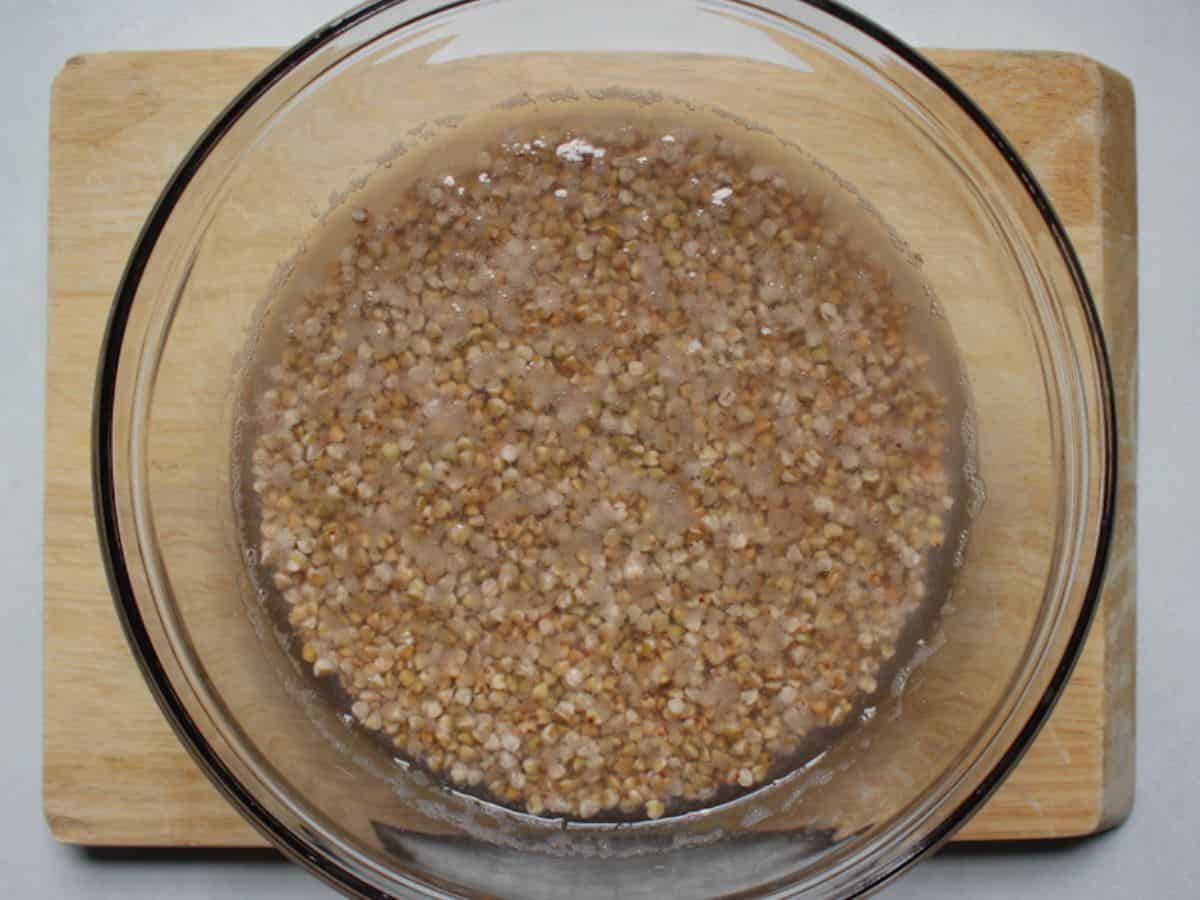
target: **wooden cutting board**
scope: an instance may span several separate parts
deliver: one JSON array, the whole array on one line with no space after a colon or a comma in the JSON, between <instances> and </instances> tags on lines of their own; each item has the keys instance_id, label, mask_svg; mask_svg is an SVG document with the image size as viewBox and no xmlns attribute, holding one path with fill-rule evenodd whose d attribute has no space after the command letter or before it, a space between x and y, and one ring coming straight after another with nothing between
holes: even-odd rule
<instances>
[{"instance_id":1,"label":"wooden cutting board","mask_svg":"<svg viewBox=\"0 0 1200 900\"><path fill-rule=\"evenodd\" d=\"M111 297L139 228L167 177L202 129L234 94L278 53L273 50L90 54L70 59L53 84L51 137L45 556L45 668L44 805L51 831L58 840L89 845L254 846L264 843L196 769L156 707L128 651L111 602L99 554L90 495L89 452L92 381ZM1117 378L1122 464L1117 540L1102 610L1071 682L1047 727L1013 775L959 837L965 839L1050 838L1090 834L1121 822L1132 804L1134 773L1134 660L1136 361L1136 207L1133 94L1128 80L1088 59L1072 55L1005 52L934 51L929 54L993 116L1034 170L1071 233L1102 311Z\"/></svg>"}]
</instances>

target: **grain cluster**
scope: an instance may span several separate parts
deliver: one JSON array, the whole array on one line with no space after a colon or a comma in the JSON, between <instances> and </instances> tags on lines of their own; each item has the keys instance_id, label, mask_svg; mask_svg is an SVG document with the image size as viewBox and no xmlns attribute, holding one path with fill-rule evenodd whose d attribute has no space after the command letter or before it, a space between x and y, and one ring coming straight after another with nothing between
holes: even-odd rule
<instances>
[{"instance_id":1,"label":"grain cluster","mask_svg":"<svg viewBox=\"0 0 1200 900\"><path fill-rule=\"evenodd\" d=\"M351 213L354 230L323 283L285 307L287 337L258 396L251 464L262 568L283 603L303 659L317 677L337 678L357 722L450 783L535 814L585 818L620 814L653 818L761 783L815 731L842 723L871 692L909 617L922 604L930 555L943 541L948 495L946 399L931 375L929 354L909 336L911 297L898 296L888 248L864 245L826 193L777 172L720 135L621 128L512 134L482 149L474 166L422 178Z\"/></svg>"}]
</instances>

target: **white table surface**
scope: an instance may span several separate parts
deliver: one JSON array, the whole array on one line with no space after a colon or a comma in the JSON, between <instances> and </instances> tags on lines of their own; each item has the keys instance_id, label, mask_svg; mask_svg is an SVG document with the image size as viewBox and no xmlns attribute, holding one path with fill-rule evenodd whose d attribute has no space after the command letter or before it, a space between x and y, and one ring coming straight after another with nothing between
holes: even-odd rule
<instances>
[{"instance_id":1,"label":"white table surface","mask_svg":"<svg viewBox=\"0 0 1200 900\"><path fill-rule=\"evenodd\" d=\"M1200 640L1200 611L1193 568L1200 523L1197 472L1200 466L1200 399L1196 376L1200 347L1200 245L1197 240L1200 155L1200 4L1195 0L1026 0L858 0L858 9L920 47L1055 49L1089 54L1132 77L1137 92L1140 213L1141 373L1138 782L1136 811L1124 827L1102 837L1065 844L954 848L923 864L884 895L899 898L1119 897L1200 898L1200 693L1195 686ZM7 417L0 469L0 565L8 580L0 635L0 791L6 807L0 817L0 894L13 897L203 898L220 897L298 898L331 896L329 890L267 852L102 852L59 846L51 838L41 813L41 631L48 108L50 81L69 55L94 50L287 45L339 11L347 0L0 0L0 171L7 172L0 212L0 404Z\"/></svg>"}]
</instances>

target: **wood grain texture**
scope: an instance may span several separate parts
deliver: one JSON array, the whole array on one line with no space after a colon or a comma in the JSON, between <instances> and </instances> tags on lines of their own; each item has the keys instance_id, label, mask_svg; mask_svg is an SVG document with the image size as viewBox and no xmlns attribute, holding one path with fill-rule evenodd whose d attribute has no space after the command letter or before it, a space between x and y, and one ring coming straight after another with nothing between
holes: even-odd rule
<instances>
[{"instance_id":1,"label":"wood grain texture","mask_svg":"<svg viewBox=\"0 0 1200 900\"><path fill-rule=\"evenodd\" d=\"M276 56L273 49L96 55L71 59L54 84L51 141L45 612L45 727L44 804L51 830L59 840L92 845L253 846L263 841L226 803L192 763L157 709L125 645L104 578L92 516L89 463L91 389L105 317L127 254L158 191L194 138L246 81ZM1088 59L1068 55L935 51L929 54L990 113L1031 165L1070 231L1100 306L1117 376L1122 475L1117 536L1103 608L1073 679L1046 729L1013 775L959 837L971 839L1045 838L1088 834L1116 824L1127 814L1133 795L1136 382L1136 219L1132 90L1125 79Z\"/></svg>"}]
</instances>

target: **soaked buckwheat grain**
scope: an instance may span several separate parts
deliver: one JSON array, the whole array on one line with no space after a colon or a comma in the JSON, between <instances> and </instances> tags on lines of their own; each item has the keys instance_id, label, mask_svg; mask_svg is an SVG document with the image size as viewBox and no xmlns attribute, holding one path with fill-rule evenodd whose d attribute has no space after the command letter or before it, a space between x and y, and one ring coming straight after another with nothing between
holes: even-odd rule
<instances>
[{"instance_id":1,"label":"soaked buckwheat grain","mask_svg":"<svg viewBox=\"0 0 1200 900\"><path fill-rule=\"evenodd\" d=\"M486 147L473 167L422 179L404 192L351 212L355 230L323 287L308 291L287 311L288 337L257 400L252 468L262 559L315 676L338 679L360 724L451 782L537 814L662 816L675 804L704 803L728 786L752 788L815 729L840 724L869 693L924 593L930 554L945 539L947 402L930 373L930 357L909 335L910 306L884 264L858 244L822 192L797 185L719 136L668 134L624 126L605 132L532 131Z\"/></svg>"}]
</instances>

